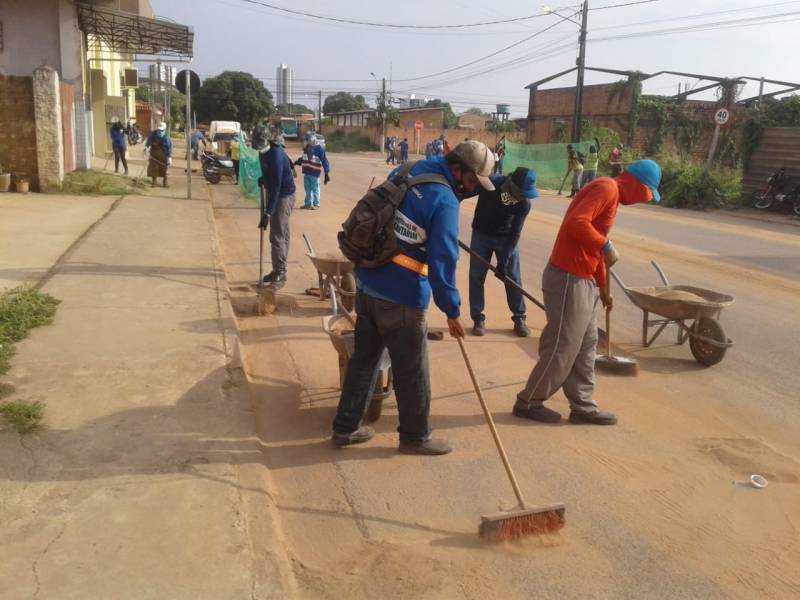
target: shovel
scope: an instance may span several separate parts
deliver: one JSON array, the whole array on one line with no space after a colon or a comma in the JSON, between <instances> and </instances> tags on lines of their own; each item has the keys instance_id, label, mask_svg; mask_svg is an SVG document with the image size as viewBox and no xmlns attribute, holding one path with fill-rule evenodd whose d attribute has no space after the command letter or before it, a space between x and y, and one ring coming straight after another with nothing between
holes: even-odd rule
<instances>
[{"instance_id":1,"label":"shovel","mask_svg":"<svg viewBox=\"0 0 800 600\"><path fill-rule=\"evenodd\" d=\"M611 355L611 340L610 317L611 309L607 307L605 312L606 328L606 351L605 355L597 356L595 360L595 367L610 373L628 376L637 376L639 372L639 366L636 360Z\"/></svg>"}]
</instances>

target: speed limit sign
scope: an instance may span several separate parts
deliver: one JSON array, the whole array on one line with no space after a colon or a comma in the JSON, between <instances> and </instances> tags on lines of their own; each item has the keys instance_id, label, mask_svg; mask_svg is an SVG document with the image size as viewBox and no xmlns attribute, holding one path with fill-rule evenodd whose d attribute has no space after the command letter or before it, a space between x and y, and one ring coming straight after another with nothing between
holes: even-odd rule
<instances>
[{"instance_id":1,"label":"speed limit sign","mask_svg":"<svg viewBox=\"0 0 800 600\"><path fill-rule=\"evenodd\" d=\"M715 124L720 125L725 125L728 121L730 117L730 111L726 108L721 108L716 111L714 116L714 120Z\"/></svg>"}]
</instances>

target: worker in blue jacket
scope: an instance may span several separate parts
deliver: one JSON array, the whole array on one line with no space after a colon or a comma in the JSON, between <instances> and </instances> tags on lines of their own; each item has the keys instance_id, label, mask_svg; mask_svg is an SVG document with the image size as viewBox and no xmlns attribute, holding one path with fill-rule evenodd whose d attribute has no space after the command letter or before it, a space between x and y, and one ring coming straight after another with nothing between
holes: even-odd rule
<instances>
[{"instance_id":1,"label":"worker in blue jacket","mask_svg":"<svg viewBox=\"0 0 800 600\"><path fill-rule=\"evenodd\" d=\"M272 271L263 277L263 281L277 289L283 288L287 279L287 262L290 238L290 218L295 202L295 187L292 163L285 151L285 142L282 135L276 133L270 141L269 150L258 154L263 175L258 180L259 185L266 189L267 197L266 209L262 214L258 225L260 229L270 229L269 238L271 249Z\"/></svg>"},{"instance_id":2,"label":"worker in blue jacket","mask_svg":"<svg viewBox=\"0 0 800 600\"><path fill-rule=\"evenodd\" d=\"M305 193L305 202L302 208L315 210L320 208L320 177L324 171L324 184L327 185L330 181L330 165L324 149L313 132L309 132L306 136L306 143L303 150L303 155L294 163L302 168Z\"/></svg>"},{"instance_id":3,"label":"worker in blue jacket","mask_svg":"<svg viewBox=\"0 0 800 600\"><path fill-rule=\"evenodd\" d=\"M436 306L446 314L450 335L464 338L464 330L459 319L461 300L456 284L456 268L459 252L458 242L459 204L461 199L474 195L479 187L493 189L489 176L494 166L493 154L483 143L473 141L459 145L447 156L418 162L411 168L410 175L437 174L443 178L442 183L423 183L408 190L395 215L395 232L402 252L385 266L356 269L358 291L356 301L355 350L349 361L336 416L333 425L333 442L340 446L366 442L373 437L375 431L361 423L377 379L379 362L384 348L389 348L399 415L400 452L410 454L437 455L452 451L447 441L432 438L429 423L431 393L426 342L426 312L432 293ZM390 179L399 173L396 168L390 175Z\"/></svg>"},{"instance_id":4,"label":"worker in blue jacket","mask_svg":"<svg viewBox=\"0 0 800 600\"><path fill-rule=\"evenodd\" d=\"M126 138L129 133L129 129L122 124L117 116L111 118L112 124L110 130L110 136L114 155L115 169L115 173L119 173L119 163L122 162L124 169L124 175L128 176L128 164L126 158Z\"/></svg>"},{"instance_id":5,"label":"worker in blue jacket","mask_svg":"<svg viewBox=\"0 0 800 600\"><path fill-rule=\"evenodd\" d=\"M519 166L510 176L495 175L490 178L496 190L492 191L480 190L472 224L471 250L490 263L493 254L497 257L496 276L502 281L507 276L522 286L518 244L525 221L531 209L532 200L538 197L535 171ZM484 285L488 269L485 264L471 257L469 272L469 289L470 313L474 324L472 332L477 336L485 336ZM526 337L531 334L526 322L526 309L523 297L519 290L506 284L506 296L517 336Z\"/></svg>"}]
</instances>

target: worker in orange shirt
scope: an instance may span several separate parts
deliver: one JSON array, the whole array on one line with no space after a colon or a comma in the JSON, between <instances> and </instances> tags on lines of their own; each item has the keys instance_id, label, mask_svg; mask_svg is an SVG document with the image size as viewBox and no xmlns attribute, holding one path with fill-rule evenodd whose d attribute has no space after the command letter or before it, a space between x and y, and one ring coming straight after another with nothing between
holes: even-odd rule
<instances>
[{"instance_id":1,"label":"worker in orange shirt","mask_svg":"<svg viewBox=\"0 0 800 600\"><path fill-rule=\"evenodd\" d=\"M562 387L570 405L570 422L576 424L612 425L617 422L616 415L599 409L594 397L594 367L597 339L595 308L599 296L604 307L611 309L613 302L608 285L607 270L620 258L608 237L614 222L619 204L628 205L660 200L658 189L661 178L661 169L653 160L642 160L634 163L617 178L598 178L583 188L571 203L564 217L548 264L543 275L542 286L547 322L539 340L539 358L529 377L526 386L517 396L513 411L514 416L554 424L562 418L558 412L544 406L544 402Z\"/></svg>"}]
</instances>

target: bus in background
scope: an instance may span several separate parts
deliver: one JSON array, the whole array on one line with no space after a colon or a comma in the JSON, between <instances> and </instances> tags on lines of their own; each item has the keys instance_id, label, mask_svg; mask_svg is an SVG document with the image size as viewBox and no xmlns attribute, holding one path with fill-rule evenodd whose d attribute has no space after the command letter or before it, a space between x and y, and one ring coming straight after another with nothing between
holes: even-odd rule
<instances>
[{"instance_id":1,"label":"bus in background","mask_svg":"<svg viewBox=\"0 0 800 600\"><path fill-rule=\"evenodd\" d=\"M298 119L293 117L289 117L281 116L277 124L279 127L285 139L294 140L299 139L299 133L300 129Z\"/></svg>"}]
</instances>

